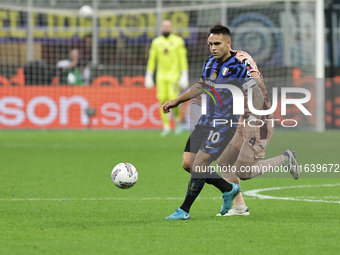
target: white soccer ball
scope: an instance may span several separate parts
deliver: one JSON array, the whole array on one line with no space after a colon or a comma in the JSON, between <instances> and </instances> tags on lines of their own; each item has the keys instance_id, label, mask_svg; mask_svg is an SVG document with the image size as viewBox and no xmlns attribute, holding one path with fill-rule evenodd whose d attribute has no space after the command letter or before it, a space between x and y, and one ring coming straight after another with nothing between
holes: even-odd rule
<instances>
[{"instance_id":1,"label":"white soccer ball","mask_svg":"<svg viewBox=\"0 0 340 255\"><path fill-rule=\"evenodd\" d=\"M111 178L114 184L118 187L122 189L126 189L130 188L135 185L138 179L138 172L135 167L132 164L124 162L116 165L113 169L111 173Z\"/></svg>"},{"instance_id":2,"label":"white soccer ball","mask_svg":"<svg viewBox=\"0 0 340 255\"><path fill-rule=\"evenodd\" d=\"M92 7L88 5L85 5L81 7L79 11L79 15L82 17L92 17L93 15L93 11Z\"/></svg>"}]
</instances>

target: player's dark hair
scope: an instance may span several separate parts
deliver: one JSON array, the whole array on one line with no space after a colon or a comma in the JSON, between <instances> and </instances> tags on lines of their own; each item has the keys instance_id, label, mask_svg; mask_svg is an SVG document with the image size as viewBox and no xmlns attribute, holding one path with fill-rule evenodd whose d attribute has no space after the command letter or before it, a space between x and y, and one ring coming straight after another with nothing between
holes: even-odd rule
<instances>
[{"instance_id":1,"label":"player's dark hair","mask_svg":"<svg viewBox=\"0 0 340 255\"><path fill-rule=\"evenodd\" d=\"M229 28L228 28L225 26L219 25L215 25L217 26L212 27L209 32L209 33L208 37L211 34L219 34L228 35L230 38L230 32Z\"/></svg>"}]
</instances>

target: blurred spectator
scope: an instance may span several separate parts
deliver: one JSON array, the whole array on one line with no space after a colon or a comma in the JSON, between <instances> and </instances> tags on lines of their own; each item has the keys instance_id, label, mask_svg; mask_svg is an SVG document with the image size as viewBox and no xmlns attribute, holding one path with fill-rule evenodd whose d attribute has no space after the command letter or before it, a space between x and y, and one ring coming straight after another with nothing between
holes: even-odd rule
<instances>
[{"instance_id":1,"label":"blurred spectator","mask_svg":"<svg viewBox=\"0 0 340 255\"><path fill-rule=\"evenodd\" d=\"M91 63L92 41L92 36L93 35L89 34L84 37L84 41L78 45L78 48L73 48L70 52L69 59L61 60L57 62L57 68L67 69L67 84L72 85L88 85L90 82L90 76L91 68L90 70Z\"/></svg>"}]
</instances>

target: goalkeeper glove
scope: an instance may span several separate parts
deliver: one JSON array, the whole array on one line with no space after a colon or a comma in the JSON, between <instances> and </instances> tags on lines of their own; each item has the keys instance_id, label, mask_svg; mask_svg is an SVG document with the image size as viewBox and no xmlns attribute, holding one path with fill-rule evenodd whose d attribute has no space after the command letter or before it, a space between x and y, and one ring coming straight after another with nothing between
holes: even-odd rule
<instances>
[{"instance_id":1,"label":"goalkeeper glove","mask_svg":"<svg viewBox=\"0 0 340 255\"><path fill-rule=\"evenodd\" d=\"M181 76L178 83L179 83L181 89L187 89L189 86L189 81L188 72L187 70L183 70L181 74Z\"/></svg>"},{"instance_id":2,"label":"goalkeeper glove","mask_svg":"<svg viewBox=\"0 0 340 255\"><path fill-rule=\"evenodd\" d=\"M151 71L147 71L145 77L145 84L144 82L145 87L149 89L153 88L154 84L153 77L153 72Z\"/></svg>"}]
</instances>

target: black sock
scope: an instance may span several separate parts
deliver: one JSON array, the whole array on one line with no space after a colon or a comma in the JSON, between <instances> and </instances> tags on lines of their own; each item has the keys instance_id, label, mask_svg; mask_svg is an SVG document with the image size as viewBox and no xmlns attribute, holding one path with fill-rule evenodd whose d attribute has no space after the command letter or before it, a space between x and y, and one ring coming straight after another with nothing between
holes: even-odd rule
<instances>
[{"instance_id":1,"label":"black sock","mask_svg":"<svg viewBox=\"0 0 340 255\"><path fill-rule=\"evenodd\" d=\"M220 176L215 172L212 172L208 171L207 174L206 183L214 186L219 189L222 193L231 191L232 189L232 184L226 181Z\"/></svg>"},{"instance_id":2,"label":"black sock","mask_svg":"<svg viewBox=\"0 0 340 255\"><path fill-rule=\"evenodd\" d=\"M203 188L205 181L206 173L200 173L192 172L190 181L189 182L186 196L184 201L181 207L180 208L186 212L189 213L189 211L192 205L196 198L199 194Z\"/></svg>"}]
</instances>

